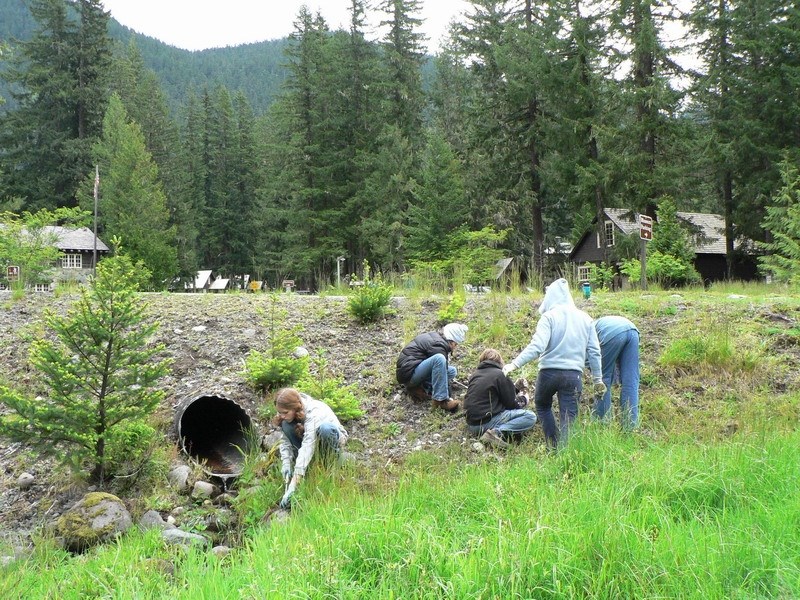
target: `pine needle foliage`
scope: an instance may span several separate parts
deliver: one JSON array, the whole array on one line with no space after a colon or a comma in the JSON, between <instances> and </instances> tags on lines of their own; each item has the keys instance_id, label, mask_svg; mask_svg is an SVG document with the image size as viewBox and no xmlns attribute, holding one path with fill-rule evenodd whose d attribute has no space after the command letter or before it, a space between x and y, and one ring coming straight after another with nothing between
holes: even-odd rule
<instances>
[{"instance_id":1,"label":"pine needle foliage","mask_svg":"<svg viewBox=\"0 0 800 600\"><path fill-rule=\"evenodd\" d=\"M80 291L80 298L65 316L49 311L45 313L45 324L55 335L54 339L39 339L31 348L30 361L49 392L33 398L0 384L0 401L13 410L0 418L0 431L5 436L57 457L77 470L89 468L92 480L102 483L109 475L109 456L121 450L108 448L113 439L127 439L113 434L121 426L144 421L151 415L164 397L164 392L153 388L155 383L168 372L169 361L157 359L164 346L148 342L159 326L157 322L147 321L146 307L136 292L142 276L127 256L119 255L102 261L91 284Z\"/></svg>"},{"instance_id":2,"label":"pine needle foliage","mask_svg":"<svg viewBox=\"0 0 800 600\"><path fill-rule=\"evenodd\" d=\"M796 285L800 280L800 168L787 160L782 166L783 186L766 210L766 216L762 224L765 230L771 233L771 242L759 244L768 254L760 258L762 271L773 275L776 279Z\"/></svg>"},{"instance_id":3,"label":"pine needle foliage","mask_svg":"<svg viewBox=\"0 0 800 600\"><path fill-rule=\"evenodd\" d=\"M271 294L269 311L266 315L267 335L267 347L264 351L252 350L245 359L245 380L257 391L264 392L293 384L306 374L308 370L308 361L307 357L295 355L295 351L303 343L299 335L301 328L297 327L284 328L279 325L286 322L286 311L278 307L278 294Z\"/></svg>"}]
</instances>

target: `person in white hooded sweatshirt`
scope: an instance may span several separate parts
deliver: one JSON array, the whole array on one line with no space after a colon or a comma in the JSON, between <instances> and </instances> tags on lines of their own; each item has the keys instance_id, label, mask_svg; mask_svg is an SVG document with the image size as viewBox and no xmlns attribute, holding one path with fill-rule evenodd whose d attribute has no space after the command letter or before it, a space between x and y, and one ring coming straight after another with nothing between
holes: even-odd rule
<instances>
[{"instance_id":1,"label":"person in white hooded sweatshirt","mask_svg":"<svg viewBox=\"0 0 800 600\"><path fill-rule=\"evenodd\" d=\"M577 415L578 403L582 390L582 373L588 358L593 382L592 396L605 391L602 376L600 347L597 334L590 316L576 307L566 280L561 278L548 285L539 311L541 315L530 343L516 358L502 368L505 375L531 361L540 359L534 398L537 417L542 426L548 445L553 448L567 438L569 428ZM559 427L555 422L552 407L554 393L558 397L559 413Z\"/></svg>"}]
</instances>

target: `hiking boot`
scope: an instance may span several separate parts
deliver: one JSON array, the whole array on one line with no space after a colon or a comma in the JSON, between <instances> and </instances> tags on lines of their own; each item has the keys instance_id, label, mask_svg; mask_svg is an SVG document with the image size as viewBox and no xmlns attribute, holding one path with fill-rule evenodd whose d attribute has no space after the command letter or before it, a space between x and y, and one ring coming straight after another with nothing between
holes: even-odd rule
<instances>
[{"instance_id":1,"label":"hiking boot","mask_svg":"<svg viewBox=\"0 0 800 600\"><path fill-rule=\"evenodd\" d=\"M449 398L442 401L432 400L432 404L434 408L438 408L450 412L456 412L460 407L460 403L457 401Z\"/></svg>"},{"instance_id":2,"label":"hiking boot","mask_svg":"<svg viewBox=\"0 0 800 600\"><path fill-rule=\"evenodd\" d=\"M484 433L480 438L481 441L488 444L498 448L507 448L511 445L503 439L494 429L487 429Z\"/></svg>"},{"instance_id":3,"label":"hiking boot","mask_svg":"<svg viewBox=\"0 0 800 600\"><path fill-rule=\"evenodd\" d=\"M432 398L425 389L421 386L406 386L406 392L413 400L418 401L430 401Z\"/></svg>"}]
</instances>

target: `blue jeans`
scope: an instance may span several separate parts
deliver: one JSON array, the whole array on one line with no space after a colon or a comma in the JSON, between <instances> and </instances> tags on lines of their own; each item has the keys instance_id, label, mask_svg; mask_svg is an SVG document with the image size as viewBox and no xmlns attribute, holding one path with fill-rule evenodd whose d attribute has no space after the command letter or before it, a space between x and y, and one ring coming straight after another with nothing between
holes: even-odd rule
<instances>
[{"instance_id":1,"label":"blue jeans","mask_svg":"<svg viewBox=\"0 0 800 600\"><path fill-rule=\"evenodd\" d=\"M441 354L434 354L420 363L416 368L409 382L409 386L415 387L420 386L428 387L426 384L430 385L430 391L433 399L439 401L445 401L450 397L449 388L449 381L455 378L457 371L455 367L449 365L445 356Z\"/></svg>"},{"instance_id":2,"label":"blue jeans","mask_svg":"<svg viewBox=\"0 0 800 600\"><path fill-rule=\"evenodd\" d=\"M320 452L331 453L335 456L338 456L340 452L339 438L340 436L338 427L330 423L322 423L317 430L318 447ZM295 451L295 457L302 444L302 438L296 434L294 422L289 422L284 420L281 424L282 430L290 442Z\"/></svg>"},{"instance_id":3,"label":"blue jeans","mask_svg":"<svg viewBox=\"0 0 800 600\"><path fill-rule=\"evenodd\" d=\"M531 410L517 409L508 409L494 416L486 423L479 425L467 425L468 430L475 435L482 435L487 429L493 429L504 438L516 434L521 434L528 431L533 428L537 419L535 414Z\"/></svg>"},{"instance_id":4,"label":"blue jeans","mask_svg":"<svg viewBox=\"0 0 800 600\"><path fill-rule=\"evenodd\" d=\"M619 378L621 384L620 401L623 428L632 430L638 426L639 416L639 385L640 381L639 362L639 333L635 330L628 330L608 340L601 346L603 381L607 388L606 393L595 401L593 412L598 419L604 419L611 409L611 389L614 378L615 370L618 370Z\"/></svg>"},{"instance_id":5,"label":"blue jeans","mask_svg":"<svg viewBox=\"0 0 800 600\"><path fill-rule=\"evenodd\" d=\"M542 425L547 444L552 448L556 448L560 441L565 442L568 437L570 426L577 416L578 402L582 389L582 381L581 372L577 371L557 369L540 369L537 376L534 400L537 416ZM559 428L556 425L552 410L553 398L557 394L559 409Z\"/></svg>"}]
</instances>

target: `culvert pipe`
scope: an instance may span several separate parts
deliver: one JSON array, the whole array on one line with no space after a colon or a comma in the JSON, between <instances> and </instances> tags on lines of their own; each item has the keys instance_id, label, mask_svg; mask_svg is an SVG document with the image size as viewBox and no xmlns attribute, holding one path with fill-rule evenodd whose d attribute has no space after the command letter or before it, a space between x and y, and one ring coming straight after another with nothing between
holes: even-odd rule
<instances>
[{"instance_id":1,"label":"culvert pipe","mask_svg":"<svg viewBox=\"0 0 800 600\"><path fill-rule=\"evenodd\" d=\"M204 468L210 475L221 478L224 482L241 474L245 457L256 437L253 433L253 423L246 410L229 398L216 394L201 394L188 399L179 406L176 413L175 422L178 439L181 449Z\"/></svg>"}]
</instances>

